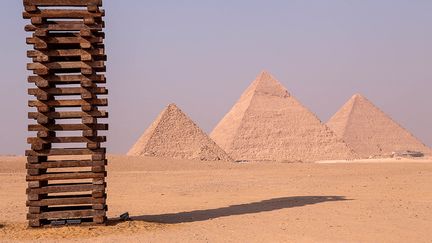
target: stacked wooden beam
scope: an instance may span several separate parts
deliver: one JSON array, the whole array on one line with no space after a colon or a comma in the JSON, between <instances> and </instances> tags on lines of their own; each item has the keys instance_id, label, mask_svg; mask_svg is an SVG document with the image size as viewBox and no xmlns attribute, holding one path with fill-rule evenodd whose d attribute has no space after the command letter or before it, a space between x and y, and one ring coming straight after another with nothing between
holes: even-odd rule
<instances>
[{"instance_id":1,"label":"stacked wooden beam","mask_svg":"<svg viewBox=\"0 0 432 243\"><path fill-rule=\"evenodd\" d=\"M27 216L30 226L37 227L46 225L91 224L103 224L106 220L106 168L107 162L104 149L100 144L106 141L106 137L99 134L101 130L107 130L109 125L100 123L100 119L108 117L108 113L98 107L107 106L107 99L99 97L108 93L106 88L101 86L106 83L105 76L101 73L106 71L105 62L103 20L102 0L24 0L24 17L32 22L24 28L33 35L27 39L27 43L35 47L26 54L33 62L27 65L28 70L33 71L33 75L28 77L28 81L33 87L28 90L28 94L36 98L29 101L29 106L35 108L28 117L36 122L28 126L29 131L35 132L34 137L27 138L32 150L26 150L27 161L28 201L29 212Z\"/></svg>"}]
</instances>

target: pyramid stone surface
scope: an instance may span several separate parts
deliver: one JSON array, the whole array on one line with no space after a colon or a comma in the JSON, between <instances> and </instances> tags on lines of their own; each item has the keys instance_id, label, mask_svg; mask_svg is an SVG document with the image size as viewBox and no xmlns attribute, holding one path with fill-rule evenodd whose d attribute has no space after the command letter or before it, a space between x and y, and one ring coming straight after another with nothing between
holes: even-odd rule
<instances>
[{"instance_id":1,"label":"pyramid stone surface","mask_svg":"<svg viewBox=\"0 0 432 243\"><path fill-rule=\"evenodd\" d=\"M172 158L202 160L215 161L220 160L229 161L232 159L218 146L188 117L174 104L171 104L161 112L157 118L144 133L128 152L129 156L137 156L144 155L148 156Z\"/></svg>"},{"instance_id":2,"label":"pyramid stone surface","mask_svg":"<svg viewBox=\"0 0 432 243\"><path fill-rule=\"evenodd\" d=\"M408 150L422 152L430 155L431 150L406 130L395 122L387 115L378 108L362 95L356 94L331 118L327 124L331 129L362 157L367 158L373 156L387 156L394 152L404 151Z\"/></svg>"},{"instance_id":3,"label":"pyramid stone surface","mask_svg":"<svg viewBox=\"0 0 432 243\"><path fill-rule=\"evenodd\" d=\"M297 101L284 87L267 72L262 72L252 84L247 88L238 101L214 129L210 137L235 160L260 161L311 161L331 159L350 159L356 156L354 152L311 112Z\"/></svg>"}]
</instances>

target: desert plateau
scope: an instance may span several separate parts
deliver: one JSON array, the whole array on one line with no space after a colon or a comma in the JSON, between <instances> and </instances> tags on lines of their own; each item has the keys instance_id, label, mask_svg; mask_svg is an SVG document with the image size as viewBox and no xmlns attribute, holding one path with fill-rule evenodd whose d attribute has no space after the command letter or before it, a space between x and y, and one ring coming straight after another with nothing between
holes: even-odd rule
<instances>
[{"instance_id":1,"label":"desert plateau","mask_svg":"<svg viewBox=\"0 0 432 243\"><path fill-rule=\"evenodd\" d=\"M251 162L244 163L180 160L113 155L109 156L108 191L108 226L86 226L54 227L29 229L26 221L25 190L25 157L0 157L0 242L23 242L27 241L42 242L88 242L378 242L429 242L432 237L431 209L432 162L431 158L413 159L393 159L349 161L331 161L316 163ZM125 212L129 212L132 221L121 222L118 217Z\"/></svg>"}]
</instances>

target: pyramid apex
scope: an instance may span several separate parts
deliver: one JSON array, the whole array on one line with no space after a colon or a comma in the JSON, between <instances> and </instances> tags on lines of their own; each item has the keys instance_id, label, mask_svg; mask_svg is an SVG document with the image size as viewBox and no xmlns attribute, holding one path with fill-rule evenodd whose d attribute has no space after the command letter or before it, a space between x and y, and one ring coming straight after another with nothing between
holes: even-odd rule
<instances>
[{"instance_id":1,"label":"pyramid apex","mask_svg":"<svg viewBox=\"0 0 432 243\"><path fill-rule=\"evenodd\" d=\"M165 111L181 111L181 109L174 103L170 103L165 109Z\"/></svg>"},{"instance_id":2,"label":"pyramid apex","mask_svg":"<svg viewBox=\"0 0 432 243\"><path fill-rule=\"evenodd\" d=\"M258 74L257 80L263 81L268 80L276 80L269 71L265 70L262 70L259 75Z\"/></svg>"},{"instance_id":3,"label":"pyramid apex","mask_svg":"<svg viewBox=\"0 0 432 243\"><path fill-rule=\"evenodd\" d=\"M171 108L172 110L172 108L177 109L179 109L177 105L175 103L172 103L168 104L167 108Z\"/></svg>"},{"instance_id":4,"label":"pyramid apex","mask_svg":"<svg viewBox=\"0 0 432 243\"><path fill-rule=\"evenodd\" d=\"M347 102L347 104L351 103L355 104L359 105L357 104L362 104L369 103L371 105L375 106L370 100L363 95L359 93L357 93L353 95L351 99Z\"/></svg>"},{"instance_id":5,"label":"pyramid apex","mask_svg":"<svg viewBox=\"0 0 432 243\"><path fill-rule=\"evenodd\" d=\"M271 74L268 70L264 69L260 72L260 75L271 75Z\"/></svg>"},{"instance_id":6,"label":"pyramid apex","mask_svg":"<svg viewBox=\"0 0 432 243\"><path fill-rule=\"evenodd\" d=\"M176 113L183 113L183 111L174 103L170 103L160 112L160 116L162 120L162 117L171 116Z\"/></svg>"},{"instance_id":7,"label":"pyramid apex","mask_svg":"<svg viewBox=\"0 0 432 243\"><path fill-rule=\"evenodd\" d=\"M258 76L254 82L252 83L251 88L253 88L253 92L256 93L270 95L275 96L288 97L289 93L285 87L274 77L267 71L263 70Z\"/></svg>"},{"instance_id":8,"label":"pyramid apex","mask_svg":"<svg viewBox=\"0 0 432 243\"><path fill-rule=\"evenodd\" d=\"M352 98L352 99L365 98L361 93L357 93L353 95Z\"/></svg>"}]
</instances>

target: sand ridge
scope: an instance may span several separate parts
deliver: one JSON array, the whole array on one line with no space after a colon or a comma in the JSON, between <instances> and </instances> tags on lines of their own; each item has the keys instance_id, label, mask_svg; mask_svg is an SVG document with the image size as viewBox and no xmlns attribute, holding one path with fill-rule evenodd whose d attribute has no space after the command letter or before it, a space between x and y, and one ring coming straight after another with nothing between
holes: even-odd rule
<instances>
[{"instance_id":1,"label":"sand ridge","mask_svg":"<svg viewBox=\"0 0 432 243\"><path fill-rule=\"evenodd\" d=\"M309 110L305 107L287 91L285 87L267 72L263 71L246 90L237 102L219 123L210 134L211 138L235 160L262 161L311 161L331 159L352 159L358 157L355 153Z\"/></svg>"},{"instance_id":2,"label":"sand ridge","mask_svg":"<svg viewBox=\"0 0 432 243\"><path fill-rule=\"evenodd\" d=\"M342 139L361 156L365 158L372 156L388 156L395 152L410 150L422 152L428 154L432 154L430 149L387 115L366 98L360 94L356 94L328 121L327 125Z\"/></svg>"},{"instance_id":3,"label":"sand ridge","mask_svg":"<svg viewBox=\"0 0 432 243\"><path fill-rule=\"evenodd\" d=\"M233 160L213 141L182 111L174 104L170 104L162 111L156 119L133 146L129 151L127 155L134 156L138 156L142 155L160 157L216 161L220 160L229 161Z\"/></svg>"}]
</instances>

